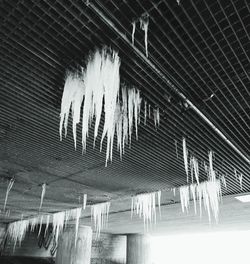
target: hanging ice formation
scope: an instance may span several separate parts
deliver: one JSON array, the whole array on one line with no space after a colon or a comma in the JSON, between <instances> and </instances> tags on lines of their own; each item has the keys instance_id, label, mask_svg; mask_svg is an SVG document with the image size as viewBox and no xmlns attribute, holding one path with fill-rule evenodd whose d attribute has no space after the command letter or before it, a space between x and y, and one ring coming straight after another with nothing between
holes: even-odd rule
<instances>
[{"instance_id":1,"label":"hanging ice formation","mask_svg":"<svg viewBox=\"0 0 250 264\"><path fill-rule=\"evenodd\" d=\"M54 214L53 213L53 218L52 222L53 228L53 232L55 239L56 243L57 243L60 232L63 230L65 216L65 212L59 212Z\"/></svg>"},{"instance_id":2,"label":"hanging ice formation","mask_svg":"<svg viewBox=\"0 0 250 264\"><path fill-rule=\"evenodd\" d=\"M190 163L191 179L193 184L193 180L195 176L195 180L198 185L199 183L199 166L198 159L196 157L192 156L190 158Z\"/></svg>"},{"instance_id":3,"label":"hanging ice formation","mask_svg":"<svg viewBox=\"0 0 250 264\"><path fill-rule=\"evenodd\" d=\"M156 192L142 194L139 194L131 198L131 218L135 212L140 218L143 218L144 226L145 228L145 225L148 229L148 225L152 223L154 221L156 224L156 197L157 197L159 209L160 211L161 195L161 191Z\"/></svg>"},{"instance_id":4,"label":"hanging ice formation","mask_svg":"<svg viewBox=\"0 0 250 264\"><path fill-rule=\"evenodd\" d=\"M214 181L216 180L215 176L215 172L213 168L213 152L211 151L209 151L209 179L210 181Z\"/></svg>"},{"instance_id":5,"label":"hanging ice formation","mask_svg":"<svg viewBox=\"0 0 250 264\"><path fill-rule=\"evenodd\" d=\"M10 178L7 188L5 198L3 209L5 211L8 198L10 190L12 189L15 179L14 181L13 177L11 180Z\"/></svg>"},{"instance_id":6,"label":"hanging ice formation","mask_svg":"<svg viewBox=\"0 0 250 264\"><path fill-rule=\"evenodd\" d=\"M243 180L243 175L242 172L239 176L239 181L241 192L243 189L243 184L242 186Z\"/></svg>"},{"instance_id":7,"label":"hanging ice formation","mask_svg":"<svg viewBox=\"0 0 250 264\"><path fill-rule=\"evenodd\" d=\"M14 242L14 248L15 248L17 241L21 246L21 242L22 242L29 227L29 220L20 220L22 221L17 221L9 224L8 227L7 232L7 236L10 240Z\"/></svg>"},{"instance_id":8,"label":"hanging ice formation","mask_svg":"<svg viewBox=\"0 0 250 264\"><path fill-rule=\"evenodd\" d=\"M87 194L84 194L83 197L83 206L82 206L84 210L86 209L87 201Z\"/></svg>"},{"instance_id":9,"label":"hanging ice formation","mask_svg":"<svg viewBox=\"0 0 250 264\"><path fill-rule=\"evenodd\" d=\"M120 68L120 59L117 53L105 47L101 50L97 50L89 60L84 71L82 67L76 74L68 73L65 83L61 106L60 137L62 140L62 131L64 127L66 137L67 132L67 127L70 110L73 117L73 133L75 146L76 148L76 125L79 123L82 115L82 143L83 151L86 151L86 142L92 120L95 120L94 131L94 145L99 132L99 128L102 112L104 109L104 124L100 144L102 150L102 144L105 138L107 138L106 157L106 166L108 161L112 161L112 154L115 132L117 136L117 145L121 155L124 153L124 147L129 138L131 144L131 138L134 122L136 133L136 138L138 138L138 130L137 126L140 121L140 109L141 99L139 90L122 85L121 100L119 100L120 78L119 70ZM83 102L83 107L81 113L81 106Z\"/></svg>"},{"instance_id":10,"label":"hanging ice formation","mask_svg":"<svg viewBox=\"0 0 250 264\"><path fill-rule=\"evenodd\" d=\"M140 19L140 27L144 32L144 39L145 47L146 57L148 57L148 33L149 19L149 15L147 14L145 14L141 16Z\"/></svg>"},{"instance_id":11,"label":"hanging ice formation","mask_svg":"<svg viewBox=\"0 0 250 264\"><path fill-rule=\"evenodd\" d=\"M40 211L42 207L45 194L46 190L46 183L43 183L42 185L42 189L40 201L39 211Z\"/></svg>"},{"instance_id":12,"label":"hanging ice formation","mask_svg":"<svg viewBox=\"0 0 250 264\"><path fill-rule=\"evenodd\" d=\"M136 27L136 23L134 20L132 23L132 45L134 45L134 38Z\"/></svg>"},{"instance_id":13,"label":"hanging ice formation","mask_svg":"<svg viewBox=\"0 0 250 264\"><path fill-rule=\"evenodd\" d=\"M159 108L157 108L153 110L154 121L155 127L156 129L160 124L160 119Z\"/></svg>"},{"instance_id":14,"label":"hanging ice formation","mask_svg":"<svg viewBox=\"0 0 250 264\"><path fill-rule=\"evenodd\" d=\"M187 182L189 182L188 166L188 152L186 144L186 140L183 136L183 153L184 165L187 178Z\"/></svg>"},{"instance_id":15,"label":"hanging ice formation","mask_svg":"<svg viewBox=\"0 0 250 264\"><path fill-rule=\"evenodd\" d=\"M105 227L108 221L108 218L110 206L110 202L104 202L106 203L95 204L91 206L91 216L94 222L94 226L96 234L96 238L99 238L101 230Z\"/></svg>"},{"instance_id":16,"label":"hanging ice formation","mask_svg":"<svg viewBox=\"0 0 250 264\"><path fill-rule=\"evenodd\" d=\"M227 185L225 176L223 175L221 176L221 180L223 184L223 185L225 188L226 189L227 189Z\"/></svg>"},{"instance_id":17,"label":"hanging ice formation","mask_svg":"<svg viewBox=\"0 0 250 264\"><path fill-rule=\"evenodd\" d=\"M22 220L14 222L9 224L7 231L8 237L16 243L17 242L21 243L25 235L25 233L30 226L30 232L34 232L36 227L39 226L38 236L40 235L43 221L45 218L45 230L44 235L45 237L51 220L52 222L53 231L52 232L56 242L60 233L69 220L75 220L75 239L77 239L79 223L80 218L83 207L79 207L61 212L59 212L49 215L41 215L26 220ZM84 197L86 201L87 196L84 196Z\"/></svg>"},{"instance_id":18,"label":"hanging ice formation","mask_svg":"<svg viewBox=\"0 0 250 264\"><path fill-rule=\"evenodd\" d=\"M184 185L186 186L182 186L179 188L180 198L181 202L182 212L188 212L190 198L189 187L188 185Z\"/></svg>"},{"instance_id":19,"label":"hanging ice formation","mask_svg":"<svg viewBox=\"0 0 250 264\"><path fill-rule=\"evenodd\" d=\"M83 70L81 67L81 70L77 73L68 72L66 77L63 94L61 103L60 124L59 133L60 131L60 140L62 140L62 136L63 128L64 126L65 138L67 134L67 130L68 120L70 111L71 109L72 116L73 118L72 123L73 135L75 147L76 149L76 127L80 120L81 112L80 114L84 93L85 95L85 88L83 80L84 74L83 75Z\"/></svg>"}]
</instances>

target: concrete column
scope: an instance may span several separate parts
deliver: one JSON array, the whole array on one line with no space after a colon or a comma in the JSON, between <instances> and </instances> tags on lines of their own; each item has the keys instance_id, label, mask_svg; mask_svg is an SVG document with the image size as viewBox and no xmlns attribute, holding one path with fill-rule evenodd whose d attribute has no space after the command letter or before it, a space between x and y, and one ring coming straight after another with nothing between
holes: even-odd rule
<instances>
[{"instance_id":1,"label":"concrete column","mask_svg":"<svg viewBox=\"0 0 250 264\"><path fill-rule=\"evenodd\" d=\"M130 234L128 235L127 236L127 264L151 264L151 253L150 240L150 236L146 235L134 234Z\"/></svg>"},{"instance_id":2,"label":"concrete column","mask_svg":"<svg viewBox=\"0 0 250 264\"><path fill-rule=\"evenodd\" d=\"M58 264L90 264L91 258L92 233L92 231L91 227L87 226L79 225L77 240L76 245L75 247L75 225L69 225L60 237L58 242L58 246L55 263Z\"/></svg>"}]
</instances>

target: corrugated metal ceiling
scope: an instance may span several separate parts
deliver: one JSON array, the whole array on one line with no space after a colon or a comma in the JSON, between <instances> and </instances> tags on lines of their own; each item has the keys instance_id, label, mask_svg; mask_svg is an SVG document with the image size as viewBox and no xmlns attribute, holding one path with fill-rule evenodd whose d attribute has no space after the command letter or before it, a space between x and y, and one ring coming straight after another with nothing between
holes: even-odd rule
<instances>
[{"instance_id":1,"label":"corrugated metal ceiling","mask_svg":"<svg viewBox=\"0 0 250 264\"><path fill-rule=\"evenodd\" d=\"M90 1L89 5L80 0L24 1L1 1L0 16L1 20L0 27L0 140L1 144L0 155L0 199L3 204L8 178L15 177L16 181L9 197L8 207L12 212L8 219L1 215L1 222L17 219L22 211L28 216L36 213L38 209L42 182L47 182L48 186L44 203L44 210L50 212L77 206L83 193L88 193L90 203L94 203L122 197L141 192L175 187L185 184L186 179L182 156L182 137L186 136L189 150L199 158L201 164L208 159L208 150L213 150L215 154L215 167L220 175L225 175L228 187L224 194L240 193L239 181L235 179L234 170L243 174L243 191L249 191L249 165L228 145L190 108L186 108L182 99L169 88L169 84L156 73L114 29L114 26L130 40L132 29L132 22L146 12L149 16L149 60L191 101L249 158L250 128L249 112L250 96L249 31L250 7L248 1L181 1L179 6L176 1ZM118 49L122 61L121 76L124 81L139 88L143 96L152 106L160 108L161 118L161 125L156 131L153 119L139 126L139 141L133 138L132 147L127 149L122 161L119 160L119 154L114 151L114 161L105 168L105 153L99 153L98 149L92 149L93 135L89 137L87 153L82 155L80 141L75 152L71 133L60 143L58 134L60 103L63 89L65 70L76 62L84 60L90 51L105 44ZM135 47L144 53L144 32L137 27L135 35ZM97 8L114 24L111 26L98 15ZM205 179L205 172L202 168L201 177Z\"/></svg>"}]
</instances>

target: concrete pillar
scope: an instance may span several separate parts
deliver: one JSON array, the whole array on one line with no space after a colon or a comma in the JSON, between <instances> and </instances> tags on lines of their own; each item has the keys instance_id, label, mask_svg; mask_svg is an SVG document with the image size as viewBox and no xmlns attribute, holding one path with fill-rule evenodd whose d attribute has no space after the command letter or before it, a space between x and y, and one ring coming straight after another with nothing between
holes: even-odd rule
<instances>
[{"instance_id":1,"label":"concrete pillar","mask_svg":"<svg viewBox=\"0 0 250 264\"><path fill-rule=\"evenodd\" d=\"M130 234L128 235L127 236L127 264L151 264L151 253L150 240L150 236L146 235L134 234Z\"/></svg>"},{"instance_id":2,"label":"concrete pillar","mask_svg":"<svg viewBox=\"0 0 250 264\"><path fill-rule=\"evenodd\" d=\"M76 245L75 247L75 225L69 225L60 237L58 242L58 246L55 263L58 264L90 264L91 258L92 233L92 231L91 227L87 226L79 225L77 240Z\"/></svg>"}]
</instances>

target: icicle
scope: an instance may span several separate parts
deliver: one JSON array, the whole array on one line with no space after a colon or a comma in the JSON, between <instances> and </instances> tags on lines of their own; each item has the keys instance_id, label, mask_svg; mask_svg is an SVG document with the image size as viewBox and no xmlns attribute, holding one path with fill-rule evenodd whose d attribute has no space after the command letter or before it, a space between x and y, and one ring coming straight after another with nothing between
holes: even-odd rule
<instances>
[{"instance_id":1,"label":"icicle","mask_svg":"<svg viewBox=\"0 0 250 264\"><path fill-rule=\"evenodd\" d=\"M190 168L191 172L192 184L193 182L193 174L195 177L196 183L199 184L199 164L197 158L196 159L193 155L190 159Z\"/></svg>"},{"instance_id":2,"label":"icicle","mask_svg":"<svg viewBox=\"0 0 250 264\"><path fill-rule=\"evenodd\" d=\"M191 179L191 183L193 183L194 174L193 161L192 157L190 157L190 171Z\"/></svg>"},{"instance_id":3,"label":"icicle","mask_svg":"<svg viewBox=\"0 0 250 264\"><path fill-rule=\"evenodd\" d=\"M148 117L151 118L151 105L149 103L148 108Z\"/></svg>"},{"instance_id":4,"label":"icicle","mask_svg":"<svg viewBox=\"0 0 250 264\"><path fill-rule=\"evenodd\" d=\"M141 218L143 218L144 226L144 227L148 228L148 225L152 223L152 220L156 221L156 203L155 198L157 194L158 200L158 206L160 211L160 204L161 192L153 192L151 193L143 194L139 194L131 198L132 199L131 204L131 218L134 212Z\"/></svg>"},{"instance_id":5,"label":"icicle","mask_svg":"<svg viewBox=\"0 0 250 264\"><path fill-rule=\"evenodd\" d=\"M132 28L133 26L132 31L132 44L134 47L134 38L136 27L136 23L134 20L132 23Z\"/></svg>"},{"instance_id":6,"label":"icicle","mask_svg":"<svg viewBox=\"0 0 250 264\"><path fill-rule=\"evenodd\" d=\"M29 226L29 220L23 220L21 221L17 221L9 224L8 227L7 231L7 235L10 240L14 242L14 249L15 249L17 241L19 243L19 247L24 238Z\"/></svg>"},{"instance_id":7,"label":"icicle","mask_svg":"<svg viewBox=\"0 0 250 264\"><path fill-rule=\"evenodd\" d=\"M183 156L185 169L187 177L187 182L189 181L188 168L188 152L186 144L186 140L183 136Z\"/></svg>"},{"instance_id":8,"label":"icicle","mask_svg":"<svg viewBox=\"0 0 250 264\"><path fill-rule=\"evenodd\" d=\"M129 126L128 115L128 98L127 91L126 87L122 87L122 119L123 117L122 125L123 129L122 134L123 132L122 139L122 144L123 154L125 151L125 144L128 144L128 130Z\"/></svg>"},{"instance_id":9,"label":"icicle","mask_svg":"<svg viewBox=\"0 0 250 264\"><path fill-rule=\"evenodd\" d=\"M158 191L157 193L158 201L159 213L161 219L161 191Z\"/></svg>"},{"instance_id":10,"label":"icicle","mask_svg":"<svg viewBox=\"0 0 250 264\"><path fill-rule=\"evenodd\" d=\"M155 109L153 109L153 113L154 119L155 128L157 128L159 126L160 122L159 108Z\"/></svg>"},{"instance_id":11,"label":"icicle","mask_svg":"<svg viewBox=\"0 0 250 264\"><path fill-rule=\"evenodd\" d=\"M83 209L85 210L86 209L87 201L87 194L84 194L83 197Z\"/></svg>"},{"instance_id":12,"label":"icicle","mask_svg":"<svg viewBox=\"0 0 250 264\"><path fill-rule=\"evenodd\" d=\"M243 184L242 186L243 179L243 175L242 172L239 176L239 180L241 192L243 189Z\"/></svg>"},{"instance_id":13,"label":"icicle","mask_svg":"<svg viewBox=\"0 0 250 264\"><path fill-rule=\"evenodd\" d=\"M215 181L216 177L215 179L215 172L213 168L213 153L211 150L209 153L209 180L214 181Z\"/></svg>"},{"instance_id":14,"label":"icicle","mask_svg":"<svg viewBox=\"0 0 250 264\"><path fill-rule=\"evenodd\" d=\"M176 188L175 187L172 189L173 191L174 198L176 195Z\"/></svg>"},{"instance_id":15,"label":"icicle","mask_svg":"<svg viewBox=\"0 0 250 264\"><path fill-rule=\"evenodd\" d=\"M73 119L72 125L73 129L73 135L75 147L76 149L76 126L80 121L80 114L83 97L85 93L85 89L83 81L83 74L81 69L81 72L77 74L69 73L67 75L65 83L64 88L61 104L60 123L60 130L59 128L60 136L60 140L62 140L62 133L63 127L64 125L65 136L66 138L67 132L68 119L70 111L71 108Z\"/></svg>"},{"instance_id":16,"label":"icicle","mask_svg":"<svg viewBox=\"0 0 250 264\"><path fill-rule=\"evenodd\" d=\"M186 186L182 186L179 188L180 196L182 210L183 214L185 211L188 212L190 197L189 191L189 187L187 184Z\"/></svg>"},{"instance_id":17,"label":"icicle","mask_svg":"<svg viewBox=\"0 0 250 264\"><path fill-rule=\"evenodd\" d=\"M226 179L224 175L222 175L221 180L226 190L227 190L227 186Z\"/></svg>"},{"instance_id":18,"label":"icicle","mask_svg":"<svg viewBox=\"0 0 250 264\"><path fill-rule=\"evenodd\" d=\"M214 181L205 181L199 184L191 184L190 187L188 185L180 187L180 193L182 212L188 211L190 194L189 193L189 187L194 203L194 207L195 213L197 212L196 205L196 200L198 199L199 201L200 215L201 218L202 212L202 200L205 209L208 215L209 222L211 222L211 214L213 214L215 221L218 222L219 210L219 203L221 199L221 185L219 180L215 179Z\"/></svg>"},{"instance_id":19,"label":"icicle","mask_svg":"<svg viewBox=\"0 0 250 264\"><path fill-rule=\"evenodd\" d=\"M53 214L53 219L52 223L53 227L53 234L55 238L56 243L57 243L59 235L59 234L63 229L65 216L65 212L60 212Z\"/></svg>"},{"instance_id":20,"label":"icicle","mask_svg":"<svg viewBox=\"0 0 250 264\"><path fill-rule=\"evenodd\" d=\"M146 56L147 58L148 56L148 30L149 20L149 16L148 14L144 14L140 19L140 27L144 32L145 37L144 35L145 48Z\"/></svg>"},{"instance_id":21,"label":"icicle","mask_svg":"<svg viewBox=\"0 0 250 264\"><path fill-rule=\"evenodd\" d=\"M177 4L180 5L180 0L176 0Z\"/></svg>"},{"instance_id":22,"label":"icicle","mask_svg":"<svg viewBox=\"0 0 250 264\"><path fill-rule=\"evenodd\" d=\"M238 180L238 176L237 171L234 167L234 171L235 179Z\"/></svg>"},{"instance_id":23,"label":"icicle","mask_svg":"<svg viewBox=\"0 0 250 264\"><path fill-rule=\"evenodd\" d=\"M101 146L105 136L107 136L106 162L106 167L108 160L112 161L113 140L115 129L115 114L118 97L119 90L120 84L120 77L119 73L120 65L120 58L116 52L112 52L111 55L106 52L102 52L102 83L101 83L104 90L104 105L105 119L103 131L101 141ZM96 107L101 107L97 104L96 102ZM97 95L100 92L96 90ZM95 104L94 97L93 97L93 101ZM100 111L100 118L101 116L101 109ZM94 81L91 79L92 83ZM97 121L98 116L96 116ZM86 86L87 88L87 83Z\"/></svg>"},{"instance_id":24,"label":"icicle","mask_svg":"<svg viewBox=\"0 0 250 264\"><path fill-rule=\"evenodd\" d=\"M110 202L106 202L104 203L96 204L91 206L91 216L94 222L94 226L96 233L96 238L99 238L101 230L105 227L108 221L108 217L110 205Z\"/></svg>"},{"instance_id":25,"label":"icicle","mask_svg":"<svg viewBox=\"0 0 250 264\"><path fill-rule=\"evenodd\" d=\"M38 219L39 218L35 217L31 219L30 220L30 231L33 232L34 232L35 228L38 223Z\"/></svg>"},{"instance_id":26,"label":"icicle","mask_svg":"<svg viewBox=\"0 0 250 264\"><path fill-rule=\"evenodd\" d=\"M42 207L45 194L46 190L46 183L43 183L42 186L42 191L40 201L39 211L40 211Z\"/></svg>"},{"instance_id":27,"label":"icicle","mask_svg":"<svg viewBox=\"0 0 250 264\"><path fill-rule=\"evenodd\" d=\"M144 100L144 125L146 125L147 115L147 102L148 101Z\"/></svg>"},{"instance_id":28,"label":"icicle","mask_svg":"<svg viewBox=\"0 0 250 264\"><path fill-rule=\"evenodd\" d=\"M3 210L5 211L8 198L10 190L12 189L14 182L15 181L13 177L11 180L10 178L7 188L5 198Z\"/></svg>"},{"instance_id":29,"label":"icicle","mask_svg":"<svg viewBox=\"0 0 250 264\"><path fill-rule=\"evenodd\" d=\"M46 218L46 225L45 229L44 236L45 237L48 230L50 219L50 215L47 215Z\"/></svg>"},{"instance_id":30,"label":"icicle","mask_svg":"<svg viewBox=\"0 0 250 264\"><path fill-rule=\"evenodd\" d=\"M191 184L190 187L190 189L192 197L194 204L194 209L195 215L197 213L196 200L196 189L197 185L195 184Z\"/></svg>"},{"instance_id":31,"label":"icicle","mask_svg":"<svg viewBox=\"0 0 250 264\"><path fill-rule=\"evenodd\" d=\"M41 215L40 220L40 224L39 228L38 237L40 236L42 228L43 219L43 215Z\"/></svg>"}]
</instances>

